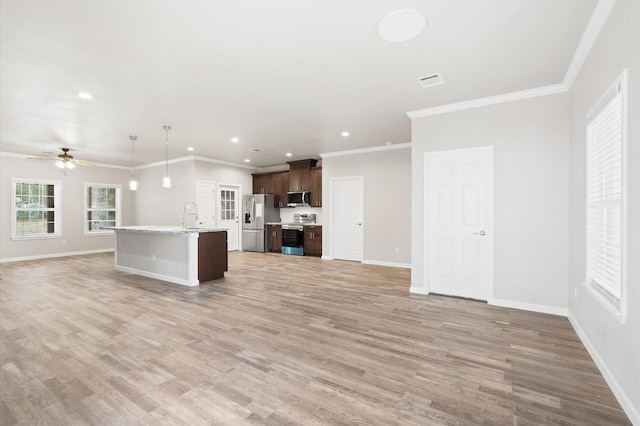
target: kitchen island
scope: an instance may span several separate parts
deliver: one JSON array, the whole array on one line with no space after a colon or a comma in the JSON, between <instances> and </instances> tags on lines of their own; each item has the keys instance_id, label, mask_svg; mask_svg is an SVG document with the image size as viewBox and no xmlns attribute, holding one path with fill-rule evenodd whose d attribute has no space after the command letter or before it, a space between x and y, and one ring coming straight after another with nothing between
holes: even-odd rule
<instances>
[{"instance_id":1,"label":"kitchen island","mask_svg":"<svg viewBox=\"0 0 640 426\"><path fill-rule=\"evenodd\" d=\"M196 286L203 282L224 278L224 272L228 270L227 243L227 229L208 229L192 228L185 229L175 226L123 226L108 228L114 230L116 236L115 251L115 269L152 278L187 286Z\"/></svg>"}]
</instances>

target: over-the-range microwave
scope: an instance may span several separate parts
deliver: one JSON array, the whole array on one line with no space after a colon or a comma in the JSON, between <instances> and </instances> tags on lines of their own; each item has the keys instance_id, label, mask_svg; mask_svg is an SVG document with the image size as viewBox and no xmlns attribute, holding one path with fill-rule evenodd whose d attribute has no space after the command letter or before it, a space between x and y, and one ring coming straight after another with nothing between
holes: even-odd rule
<instances>
[{"instance_id":1,"label":"over-the-range microwave","mask_svg":"<svg viewBox=\"0 0 640 426\"><path fill-rule=\"evenodd\" d=\"M310 204L310 191L298 191L296 192L287 192L287 207L307 206L311 205Z\"/></svg>"}]
</instances>

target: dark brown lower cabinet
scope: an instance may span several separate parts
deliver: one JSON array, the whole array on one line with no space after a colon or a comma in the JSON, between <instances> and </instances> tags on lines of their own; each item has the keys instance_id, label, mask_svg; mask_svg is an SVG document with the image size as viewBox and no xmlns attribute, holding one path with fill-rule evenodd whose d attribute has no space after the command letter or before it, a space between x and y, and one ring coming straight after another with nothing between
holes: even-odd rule
<instances>
[{"instance_id":1,"label":"dark brown lower cabinet","mask_svg":"<svg viewBox=\"0 0 640 426\"><path fill-rule=\"evenodd\" d=\"M268 243L267 250L270 252L281 253L282 243L282 225L267 225L267 245Z\"/></svg>"},{"instance_id":2,"label":"dark brown lower cabinet","mask_svg":"<svg viewBox=\"0 0 640 426\"><path fill-rule=\"evenodd\" d=\"M223 272L228 271L227 231L218 231L216 232L200 232L198 240L198 279L200 283L225 277Z\"/></svg>"},{"instance_id":3,"label":"dark brown lower cabinet","mask_svg":"<svg viewBox=\"0 0 640 426\"><path fill-rule=\"evenodd\" d=\"M305 225L304 228L304 251L305 255L312 256L322 256L322 226L314 225Z\"/></svg>"}]
</instances>

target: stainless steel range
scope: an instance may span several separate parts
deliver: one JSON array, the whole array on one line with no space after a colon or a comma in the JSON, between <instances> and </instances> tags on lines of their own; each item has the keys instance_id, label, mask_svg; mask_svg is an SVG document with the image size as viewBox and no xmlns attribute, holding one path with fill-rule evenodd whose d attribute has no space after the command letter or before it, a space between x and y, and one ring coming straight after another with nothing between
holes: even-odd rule
<instances>
[{"instance_id":1,"label":"stainless steel range","mask_svg":"<svg viewBox=\"0 0 640 426\"><path fill-rule=\"evenodd\" d=\"M290 223L282 223L282 248L281 250L282 254L286 254L304 256L304 225L315 223L316 219L316 214L294 214L294 222Z\"/></svg>"}]
</instances>

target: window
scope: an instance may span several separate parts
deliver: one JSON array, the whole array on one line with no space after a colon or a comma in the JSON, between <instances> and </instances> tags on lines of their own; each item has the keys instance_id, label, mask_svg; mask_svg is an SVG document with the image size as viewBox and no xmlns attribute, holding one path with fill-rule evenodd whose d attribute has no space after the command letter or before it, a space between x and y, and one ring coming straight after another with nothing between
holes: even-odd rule
<instances>
[{"instance_id":1,"label":"window","mask_svg":"<svg viewBox=\"0 0 640 426\"><path fill-rule=\"evenodd\" d=\"M236 216L235 197L235 191L231 190L220 190L220 212L221 220L234 220Z\"/></svg>"},{"instance_id":2,"label":"window","mask_svg":"<svg viewBox=\"0 0 640 426\"><path fill-rule=\"evenodd\" d=\"M117 185L85 183L85 234L99 234L112 233L113 231L104 229L105 227L116 226L120 226L120 213L121 186Z\"/></svg>"},{"instance_id":3,"label":"window","mask_svg":"<svg viewBox=\"0 0 640 426\"><path fill-rule=\"evenodd\" d=\"M13 178L12 183L12 197L14 201L12 205L12 239L47 238L59 237L61 233L60 226L60 182Z\"/></svg>"},{"instance_id":4,"label":"window","mask_svg":"<svg viewBox=\"0 0 640 426\"><path fill-rule=\"evenodd\" d=\"M587 144L586 249L586 282L592 293L620 318L624 318L625 308L624 300L625 290L625 266L626 169L626 69L599 101L587 117Z\"/></svg>"}]
</instances>

